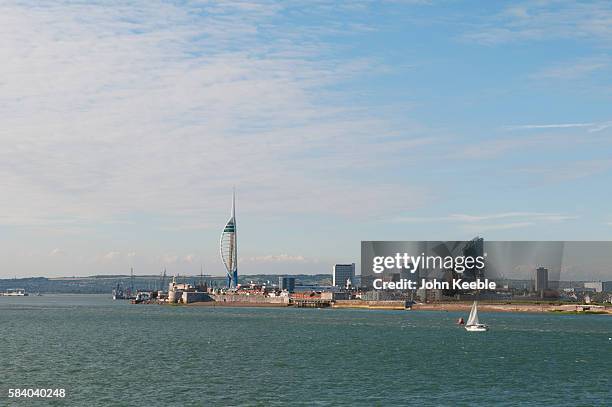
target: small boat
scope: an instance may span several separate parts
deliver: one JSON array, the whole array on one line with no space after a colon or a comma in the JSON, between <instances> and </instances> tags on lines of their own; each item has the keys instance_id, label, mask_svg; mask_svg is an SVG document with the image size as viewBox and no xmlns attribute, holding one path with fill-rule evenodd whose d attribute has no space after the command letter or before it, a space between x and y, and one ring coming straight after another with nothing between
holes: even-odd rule
<instances>
[{"instance_id":1,"label":"small boat","mask_svg":"<svg viewBox=\"0 0 612 407\"><path fill-rule=\"evenodd\" d=\"M477 305L477 301L474 301L465 327L466 330L472 332L484 332L489 330L488 326L479 322L478 316Z\"/></svg>"},{"instance_id":2,"label":"small boat","mask_svg":"<svg viewBox=\"0 0 612 407\"><path fill-rule=\"evenodd\" d=\"M461 317L457 320L456 324L459 325L465 325L465 322L463 317Z\"/></svg>"}]
</instances>

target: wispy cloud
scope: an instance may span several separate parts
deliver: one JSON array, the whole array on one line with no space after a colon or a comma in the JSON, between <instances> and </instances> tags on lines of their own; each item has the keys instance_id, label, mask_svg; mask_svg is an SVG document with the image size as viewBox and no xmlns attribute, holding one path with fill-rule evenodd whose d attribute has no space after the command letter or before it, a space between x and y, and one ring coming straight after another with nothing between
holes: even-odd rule
<instances>
[{"instance_id":1,"label":"wispy cloud","mask_svg":"<svg viewBox=\"0 0 612 407\"><path fill-rule=\"evenodd\" d=\"M312 261L301 255L278 254L280 255L269 255L250 257L243 260L250 262L276 263L302 263Z\"/></svg>"},{"instance_id":2,"label":"wispy cloud","mask_svg":"<svg viewBox=\"0 0 612 407\"><path fill-rule=\"evenodd\" d=\"M371 193L385 194L388 185L360 183L358 173L386 165L377 156L401 157L403 151L429 145L430 138L410 135L411 126L392 124L371 113L372 106L356 103L350 92L339 93L334 87L382 68L376 60L335 55L325 37L330 31L346 36L359 27L336 27L325 24L301 26L286 22L283 17L290 7L309 7L298 3L238 2L187 2L180 5L142 1L123 5L58 2L41 8L25 1L0 5L0 35L6 45L0 48L0 118L2 122L0 164L6 198L1 204L2 213L14 223L51 224L56 219L81 219L86 223L99 223L142 211L192 219L196 215L200 220L225 210L228 185L237 185L241 193L270 212L334 212L356 217L399 209L395 202L379 201L375 204L364 198ZM409 201L418 192L407 186L396 191ZM176 230L194 226L192 221L172 224ZM242 207L249 212L260 208Z\"/></svg>"},{"instance_id":3,"label":"wispy cloud","mask_svg":"<svg viewBox=\"0 0 612 407\"><path fill-rule=\"evenodd\" d=\"M505 126L506 129L511 130L528 130L551 129L563 129L582 128L586 128L590 132L598 132L612 127L612 121L607 121L603 122L598 122L576 123L560 123L538 124L510 125Z\"/></svg>"},{"instance_id":4,"label":"wispy cloud","mask_svg":"<svg viewBox=\"0 0 612 407\"><path fill-rule=\"evenodd\" d=\"M459 153L455 156L465 159L488 159L497 157L505 153L513 151L520 151L526 148L534 148L547 145L554 138L549 135L540 135L535 137L496 138L489 140L480 140L464 147L459 148Z\"/></svg>"},{"instance_id":5,"label":"wispy cloud","mask_svg":"<svg viewBox=\"0 0 612 407\"><path fill-rule=\"evenodd\" d=\"M511 222L509 223L486 224L470 225L464 225L463 228L465 231L475 233L482 233L487 231L500 230L506 230L513 229L529 227L535 224L532 222Z\"/></svg>"},{"instance_id":6,"label":"wispy cloud","mask_svg":"<svg viewBox=\"0 0 612 407\"><path fill-rule=\"evenodd\" d=\"M540 224L546 224L563 222L578 219L578 216L567 215L559 213L535 212L503 212L479 215L467 214L452 214L447 216L435 217L403 217L395 219L397 222L434 224L439 223L450 223L455 224L463 230L470 233L482 233L495 230L503 230L523 228Z\"/></svg>"},{"instance_id":7,"label":"wispy cloud","mask_svg":"<svg viewBox=\"0 0 612 407\"><path fill-rule=\"evenodd\" d=\"M516 173L528 175L533 182L565 182L588 177L610 171L612 168L612 160L606 159L593 159L591 160L569 161L560 164L541 166L535 166L527 168L519 168L515 169Z\"/></svg>"},{"instance_id":8,"label":"wispy cloud","mask_svg":"<svg viewBox=\"0 0 612 407\"><path fill-rule=\"evenodd\" d=\"M610 68L610 57L591 57L593 58L580 59L576 61L569 62L546 68L539 71L532 75L532 78L540 80L543 79L564 80L582 78L592 73Z\"/></svg>"},{"instance_id":9,"label":"wispy cloud","mask_svg":"<svg viewBox=\"0 0 612 407\"><path fill-rule=\"evenodd\" d=\"M612 16L612 5L606 1L577 2L569 1L545 1L533 0L517 3L491 15L480 15L476 17L473 29L463 37L468 40L490 45L520 41L541 41L555 39L576 39L599 42L605 44L612 44L612 29L610 23Z\"/></svg>"},{"instance_id":10,"label":"wispy cloud","mask_svg":"<svg viewBox=\"0 0 612 407\"><path fill-rule=\"evenodd\" d=\"M610 140L608 136L609 129L612 129L612 122L606 121L604 122L584 122L523 124L517 125L505 125L501 127L504 132L518 132L510 136L502 133L485 139L479 139L458 147L449 157L463 159L490 159L517 152L523 154L527 151L532 154L544 154L549 155L556 151L560 152L585 146L600 145L604 148L609 148Z\"/></svg>"},{"instance_id":11,"label":"wispy cloud","mask_svg":"<svg viewBox=\"0 0 612 407\"><path fill-rule=\"evenodd\" d=\"M449 217L454 220L465 222L476 222L512 218L523 218L530 219L534 221L561 221L575 219L575 216L570 216L554 213L526 212L509 212L505 213L501 213L482 215L468 215L464 214L452 215Z\"/></svg>"}]
</instances>

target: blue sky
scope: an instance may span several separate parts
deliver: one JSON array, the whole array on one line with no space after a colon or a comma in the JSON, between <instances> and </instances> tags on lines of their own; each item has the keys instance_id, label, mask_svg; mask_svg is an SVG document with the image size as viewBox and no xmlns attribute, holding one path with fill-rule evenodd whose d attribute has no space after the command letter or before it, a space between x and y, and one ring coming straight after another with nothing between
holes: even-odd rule
<instances>
[{"instance_id":1,"label":"blue sky","mask_svg":"<svg viewBox=\"0 0 612 407\"><path fill-rule=\"evenodd\" d=\"M240 273L329 272L332 263L358 261L361 240L432 240L469 239L476 235L499 240L608 240L612 238L612 174L612 5L608 2L535 1L517 2L403 1L301 2L216 1L146 2L4 2L0 7L0 178L4 187L0 202L1 276L121 274L133 266L137 273L198 273L202 262L208 273L223 274L217 248L219 233L229 215L232 185L237 187Z\"/></svg>"}]
</instances>

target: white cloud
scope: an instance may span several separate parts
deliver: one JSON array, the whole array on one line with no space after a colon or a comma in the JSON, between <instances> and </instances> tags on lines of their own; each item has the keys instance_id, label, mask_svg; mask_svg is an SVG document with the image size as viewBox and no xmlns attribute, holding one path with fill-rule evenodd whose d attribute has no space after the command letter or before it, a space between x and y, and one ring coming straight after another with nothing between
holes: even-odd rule
<instances>
[{"instance_id":1,"label":"white cloud","mask_svg":"<svg viewBox=\"0 0 612 407\"><path fill-rule=\"evenodd\" d=\"M4 3L0 8L0 119L3 124L0 139L5 147L0 154L0 174L5 184L0 209L12 223L80 227L107 222L114 222L131 213L144 211L153 216L176 216L175 229L188 228L196 217L204 223L227 207L228 185L237 185L240 192L260 207L245 207L253 211L341 213L350 216L380 214L403 208L395 202L414 202L410 196L424 196L417 187L361 183L359 174L386 164L379 156L401 157L402 152L432 143L428 138L408 136L412 124L402 124L403 137L394 137L400 128L369 112L371 107L356 104L351 95L332 91L330 86L380 68L376 61L330 57L329 46L323 39L327 28L290 26L281 19L285 3L186 3L182 6L145 1L122 5L57 2L44 7L32 7L35 3ZM368 200L369 194L383 194L393 187L398 200Z\"/></svg>"}]
</instances>

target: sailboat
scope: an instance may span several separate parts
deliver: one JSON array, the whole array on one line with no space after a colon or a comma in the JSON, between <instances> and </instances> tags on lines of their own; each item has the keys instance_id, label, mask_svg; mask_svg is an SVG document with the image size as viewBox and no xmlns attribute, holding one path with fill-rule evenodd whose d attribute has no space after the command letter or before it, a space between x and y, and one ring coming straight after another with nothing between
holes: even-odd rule
<instances>
[{"instance_id":1,"label":"sailboat","mask_svg":"<svg viewBox=\"0 0 612 407\"><path fill-rule=\"evenodd\" d=\"M477 305L477 301L474 301L465 327L466 330L472 332L481 332L488 331L488 326L479 322L478 316Z\"/></svg>"}]
</instances>

